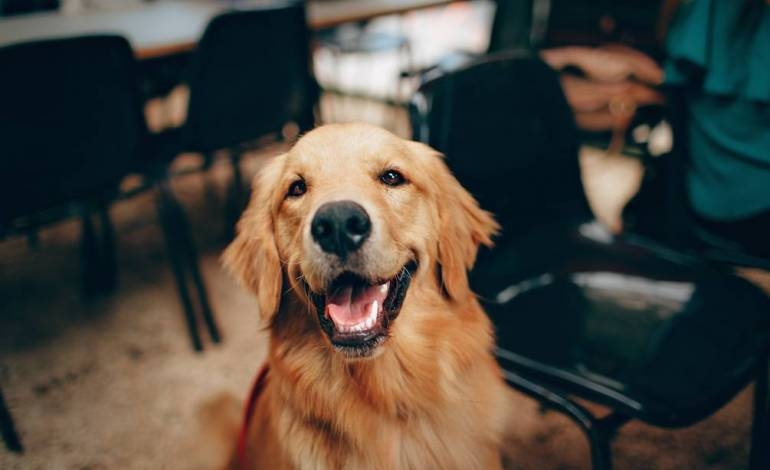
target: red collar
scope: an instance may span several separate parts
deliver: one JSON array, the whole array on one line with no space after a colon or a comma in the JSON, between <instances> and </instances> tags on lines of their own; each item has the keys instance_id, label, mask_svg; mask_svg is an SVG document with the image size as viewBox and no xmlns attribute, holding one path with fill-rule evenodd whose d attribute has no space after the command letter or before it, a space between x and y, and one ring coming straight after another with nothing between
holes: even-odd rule
<instances>
[{"instance_id":1,"label":"red collar","mask_svg":"<svg viewBox=\"0 0 770 470\"><path fill-rule=\"evenodd\" d=\"M253 417L258 399L264 390L266 384L266 380L269 368L266 363L261 369L253 384L245 405L244 413L244 417L238 437L237 448L237 458L239 466L241 470L248 470L247 461L247 444L249 425Z\"/></svg>"}]
</instances>

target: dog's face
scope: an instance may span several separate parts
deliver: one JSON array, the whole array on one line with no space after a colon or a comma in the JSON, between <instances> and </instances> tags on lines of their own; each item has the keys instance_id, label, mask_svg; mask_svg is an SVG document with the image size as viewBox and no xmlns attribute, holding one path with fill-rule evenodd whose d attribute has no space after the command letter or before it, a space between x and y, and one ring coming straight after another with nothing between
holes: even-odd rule
<instances>
[{"instance_id":1,"label":"dog's face","mask_svg":"<svg viewBox=\"0 0 770 470\"><path fill-rule=\"evenodd\" d=\"M483 211L448 171L439 154L421 144L405 141L383 130L362 123L321 127L307 134L287 154L274 158L255 181L254 196L240 223L238 236L225 254L225 262L244 284L259 295L261 314L271 320L279 308L284 287L309 308L284 313L288 315L311 315L332 348L350 359L372 356L391 334L391 326L410 297L410 288L418 281L454 301L470 296L466 274L474 260L479 243L491 243L490 236L498 228L489 214Z\"/></svg>"}]
</instances>

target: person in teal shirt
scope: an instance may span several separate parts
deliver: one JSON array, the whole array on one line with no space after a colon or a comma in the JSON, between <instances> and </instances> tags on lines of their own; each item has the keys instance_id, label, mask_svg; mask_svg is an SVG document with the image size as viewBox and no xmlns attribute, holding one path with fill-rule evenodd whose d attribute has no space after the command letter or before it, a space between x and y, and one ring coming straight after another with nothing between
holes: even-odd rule
<instances>
[{"instance_id":1,"label":"person in teal shirt","mask_svg":"<svg viewBox=\"0 0 770 470\"><path fill-rule=\"evenodd\" d=\"M682 0L671 23L665 40L668 58L665 68L666 83L683 86L685 91L689 167L687 171L687 191L691 206L700 224L709 231L738 244L747 252L765 257L770 256L770 0Z\"/></svg>"}]
</instances>

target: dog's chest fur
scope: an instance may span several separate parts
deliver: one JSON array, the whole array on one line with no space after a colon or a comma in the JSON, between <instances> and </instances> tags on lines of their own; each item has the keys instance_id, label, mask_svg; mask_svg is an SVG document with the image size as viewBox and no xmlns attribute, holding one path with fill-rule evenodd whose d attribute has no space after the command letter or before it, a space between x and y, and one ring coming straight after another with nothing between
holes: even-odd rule
<instances>
[{"instance_id":1,"label":"dog's chest fur","mask_svg":"<svg viewBox=\"0 0 770 470\"><path fill-rule=\"evenodd\" d=\"M271 427L286 461L282 467L300 470L377 469L500 469L500 445L507 415L505 397L507 392L498 375L494 361L487 351L455 337L453 341L438 346L439 351L421 350L412 345L404 351L392 351L368 363L347 364L329 359L328 352L322 348L301 347L293 348L274 364L274 373L266 393L266 421L255 425ZM416 360L412 354L435 355L437 360ZM452 353L459 351L466 357L458 358Z\"/></svg>"},{"instance_id":2,"label":"dog's chest fur","mask_svg":"<svg viewBox=\"0 0 770 470\"><path fill-rule=\"evenodd\" d=\"M491 397L481 399L487 404L486 410L479 403L472 406L444 403L432 403L431 410L404 412L405 416L395 416L361 403L338 404L339 410L336 415L326 418L315 416L301 416L292 408L284 408L275 415L276 434L283 437L284 452L296 470L348 469L423 469L430 468L453 469L493 469L499 467L500 432L503 425L493 412L500 406L494 403ZM358 400L346 398L354 402Z\"/></svg>"}]
</instances>

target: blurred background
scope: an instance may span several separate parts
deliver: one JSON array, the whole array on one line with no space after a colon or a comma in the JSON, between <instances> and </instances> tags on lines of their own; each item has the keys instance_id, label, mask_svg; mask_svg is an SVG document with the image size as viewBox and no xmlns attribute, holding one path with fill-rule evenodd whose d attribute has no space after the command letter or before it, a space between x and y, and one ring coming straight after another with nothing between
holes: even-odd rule
<instances>
[{"instance_id":1,"label":"blurred background","mask_svg":"<svg viewBox=\"0 0 770 470\"><path fill-rule=\"evenodd\" d=\"M225 273L218 259L249 196L252 176L271 158L287 150L300 134L324 123L366 121L438 148L462 183L504 226L496 248L482 253L470 280L496 324L498 357L516 394L519 417L509 451L514 469L769 469L767 377L770 333L770 8L766 0L306 0L0 0L0 416L2 469L214 469L222 462L196 448L208 422L206 403L225 391L243 398L265 355L267 336L259 322L257 302Z\"/></svg>"}]
</instances>

